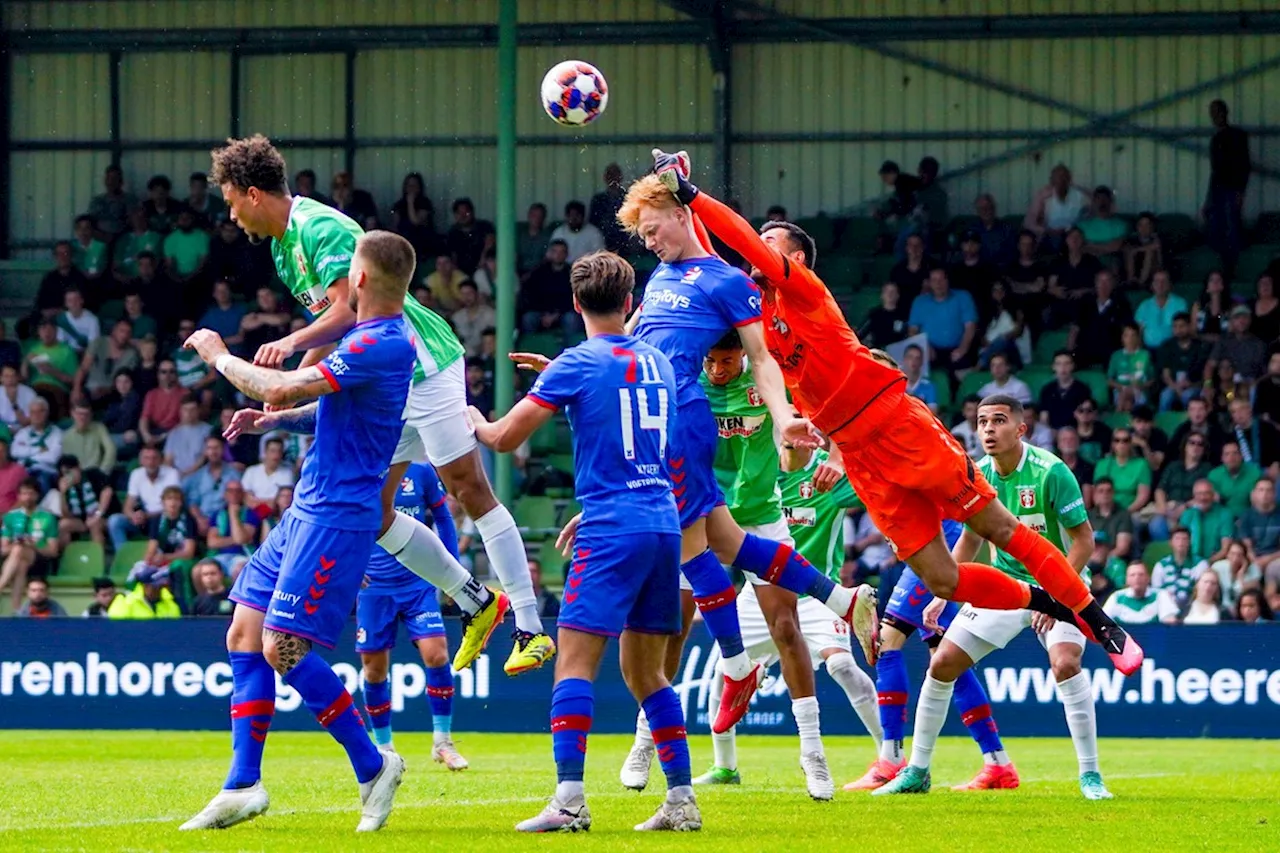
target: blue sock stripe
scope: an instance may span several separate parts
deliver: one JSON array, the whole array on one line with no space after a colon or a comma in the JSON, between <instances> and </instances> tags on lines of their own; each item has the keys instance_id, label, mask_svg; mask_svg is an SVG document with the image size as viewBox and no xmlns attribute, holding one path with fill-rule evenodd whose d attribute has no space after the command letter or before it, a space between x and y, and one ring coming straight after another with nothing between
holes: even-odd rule
<instances>
[{"instance_id":1,"label":"blue sock stripe","mask_svg":"<svg viewBox=\"0 0 1280 853\"><path fill-rule=\"evenodd\" d=\"M723 657L734 657L744 651L738 614L734 603L736 597L728 574L711 551L707 550L681 566L681 570L691 585L706 627L719 646Z\"/></svg>"},{"instance_id":2,"label":"blue sock stripe","mask_svg":"<svg viewBox=\"0 0 1280 853\"><path fill-rule=\"evenodd\" d=\"M881 651L877 666L877 695L883 736L886 741L903 741L909 696L909 683L906 665L901 650Z\"/></svg>"},{"instance_id":3,"label":"blue sock stripe","mask_svg":"<svg viewBox=\"0 0 1280 853\"><path fill-rule=\"evenodd\" d=\"M557 772L557 781L582 781L584 772L587 738L592 722L594 699L593 686L589 680L572 678L558 681L553 688L550 717L553 751Z\"/></svg>"},{"instance_id":4,"label":"blue sock stripe","mask_svg":"<svg viewBox=\"0 0 1280 853\"><path fill-rule=\"evenodd\" d=\"M297 690L306 705L329 733L346 751L359 782L364 783L374 778L383 766L383 759L366 731L363 720L342 683L325 660L312 650L284 677L285 682Z\"/></svg>"},{"instance_id":5,"label":"blue sock stripe","mask_svg":"<svg viewBox=\"0 0 1280 853\"><path fill-rule=\"evenodd\" d=\"M835 587L835 582L821 573L791 546L748 533L734 562L734 566L744 571L750 572L771 583L801 595L809 595L823 602L829 598Z\"/></svg>"},{"instance_id":6,"label":"blue sock stripe","mask_svg":"<svg viewBox=\"0 0 1280 853\"><path fill-rule=\"evenodd\" d=\"M641 704L646 716L669 788L691 785L691 762L686 733L684 712L678 696L671 687L667 686L646 697Z\"/></svg>"},{"instance_id":7,"label":"blue sock stripe","mask_svg":"<svg viewBox=\"0 0 1280 853\"><path fill-rule=\"evenodd\" d=\"M275 696L275 672L260 652L229 652L233 681L231 704L232 761L223 788L230 789L250 786L260 780L262 758L266 737L273 717Z\"/></svg>"},{"instance_id":8,"label":"blue sock stripe","mask_svg":"<svg viewBox=\"0 0 1280 853\"><path fill-rule=\"evenodd\" d=\"M427 668L427 693L429 706L434 718L451 718L454 693L454 681L450 666L446 664L441 666Z\"/></svg>"},{"instance_id":9,"label":"blue sock stripe","mask_svg":"<svg viewBox=\"0 0 1280 853\"><path fill-rule=\"evenodd\" d=\"M957 679L953 696L953 703L960 714L963 723L984 753L1002 750L1003 746L995 721L992 715L987 695L974 671L970 668Z\"/></svg>"}]
</instances>

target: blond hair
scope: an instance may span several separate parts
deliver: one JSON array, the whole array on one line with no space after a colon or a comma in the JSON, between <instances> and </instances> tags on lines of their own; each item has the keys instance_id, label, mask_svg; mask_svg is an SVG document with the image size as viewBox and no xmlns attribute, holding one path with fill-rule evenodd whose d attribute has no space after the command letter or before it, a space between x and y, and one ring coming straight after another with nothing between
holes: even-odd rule
<instances>
[{"instance_id":1,"label":"blond hair","mask_svg":"<svg viewBox=\"0 0 1280 853\"><path fill-rule=\"evenodd\" d=\"M617 216L618 221L627 232L634 234L638 233L640 213L643 209L649 207L661 209L675 209L681 206L678 200L656 175L650 174L635 181L629 188Z\"/></svg>"}]
</instances>

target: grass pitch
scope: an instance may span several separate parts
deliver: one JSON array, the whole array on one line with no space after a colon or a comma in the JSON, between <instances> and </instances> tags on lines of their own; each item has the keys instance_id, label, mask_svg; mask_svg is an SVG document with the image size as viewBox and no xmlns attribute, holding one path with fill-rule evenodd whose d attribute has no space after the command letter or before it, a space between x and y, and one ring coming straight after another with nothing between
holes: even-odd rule
<instances>
[{"instance_id":1,"label":"grass pitch","mask_svg":"<svg viewBox=\"0 0 1280 853\"><path fill-rule=\"evenodd\" d=\"M443 850L745 851L792 850L1008 851L1037 849L1069 851L1280 850L1280 742L1207 740L1103 740L1101 747L1103 774L1117 799L1086 803L1078 793L1072 748L1068 739L1013 739L1007 744L1024 782L1019 790L960 795L945 788L976 773L980 760L971 741L945 738L938 749L931 795L884 798L841 792L829 803L812 802L804 793L795 738L756 736L738 740L743 786L698 790L705 828L697 835L637 834L631 828L654 812L664 787L657 763L647 792L622 791L616 774L631 741L625 736L591 736L586 783L595 826L586 836L523 836L511 830L514 823L541 810L555 783L548 735L459 734L456 741L473 768L453 775L429 761L430 735L404 734L395 739L410 768L387 828L373 836L354 835L359 806L355 783L341 749L323 734L275 733L269 739L264 771L273 809L255 821L221 832L179 833L176 827L203 806L225 776L229 737L223 733L0 732L0 851L274 851ZM860 775L872 756L868 739L828 738L826 749L838 786ZM693 737L694 773L710 764L710 739Z\"/></svg>"}]
</instances>

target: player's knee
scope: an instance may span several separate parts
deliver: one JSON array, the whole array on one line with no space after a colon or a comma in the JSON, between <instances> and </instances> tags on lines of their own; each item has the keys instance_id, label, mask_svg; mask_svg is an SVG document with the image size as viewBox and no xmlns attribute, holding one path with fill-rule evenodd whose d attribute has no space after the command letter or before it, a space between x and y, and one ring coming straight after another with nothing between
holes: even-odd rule
<instances>
[{"instance_id":1,"label":"player's knee","mask_svg":"<svg viewBox=\"0 0 1280 853\"><path fill-rule=\"evenodd\" d=\"M388 676L388 662L385 655L375 653L362 655L362 676L366 682L380 683L386 680Z\"/></svg>"},{"instance_id":2,"label":"player's knee","mask_svg":"<svg viewBox=\"0 0 1280 853\"><path fill-rule=\"evenodd\" d=\"M948 600L951 600L954 596L958 581L958 573L945 574L925 580L926 585L931 593L936 597Z\"/></svg>"},{"instance_id":3,"label":"player's knee","mask_svg":"<svg viewBox=\"0 0 1280 853\"><path fill-rule=\"evenodd\" d=\"M882 621L881 625L880 642L880 649L882 653L885 651L897 651L902 649L908 636L891 623Z\"/></svg>"},{"instance_id":4,"label":"player's knee","mask_svg":"<svg viewBox=\"0 0 1280 853\"><path fill-rule=\"evenodd\" d=\"M424 665L430 668L434 668L442 666L448 662L447 647L444 643L423 642L421 650L421 654Z\"/></svg>"},{"instance_id":5,"label":"player's knee","mask_svg":"<svg viewBox=\"0 0 1280 853\"><path fill-rule=\"evenodd\" d=\"M782 614L769 625L770 634L778 646L794 647L798 644L803 644L803 638L795 619L789 614Z\"/></svg>"},{"instance_id":6,"label":"player's knee","mask_svg":"<svg viewBox=\"0 0 1280 853\"><path fill-rule=\"evenodd\" d=\"M1079 655L1067 654L1051 655L1051 668L1056 682L1061 682L1074 677L1081 672L1081 661Z\"/></svg>"},{"instance_id":7,"label":"player's knee","mask_svg":"<svg viewBox=\"0 0 1280 853\"><path fill-rule=\"evenodd\" d=\"M968 668L969 663L953 646L947 645L941 647L931 658L928 672L929 676L938 681L947 682L953 682Z\"/></svg>"}]
</instances>

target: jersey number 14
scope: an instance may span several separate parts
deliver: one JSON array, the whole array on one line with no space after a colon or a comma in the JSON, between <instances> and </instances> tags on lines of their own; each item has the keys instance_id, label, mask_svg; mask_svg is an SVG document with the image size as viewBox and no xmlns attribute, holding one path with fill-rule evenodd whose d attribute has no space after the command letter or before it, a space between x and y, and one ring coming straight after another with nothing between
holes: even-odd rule
<instances>
[{"instance_id":1,"label":"jersey number 14","mask_svg":"<svg viewBox=\"0 0 1280 853\"><path fill-rule=\"evenodd\" d=\"M637 419L640 430L657 430L659 443L659 461L665 460L669 400L666 388L661 386L662 380L654 356L643 354L635 355L628 351L624 352L634 359L628 371L627 381L635 381L635 366L639 366L641 375L641 385L659 385L655 390L657 412L651 414L649 388L619 388L620 418L624 456L629 462L636 459L635 443L635 427Z\"/></svg>"}]
</instances>

